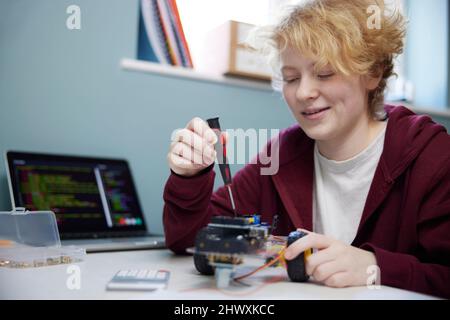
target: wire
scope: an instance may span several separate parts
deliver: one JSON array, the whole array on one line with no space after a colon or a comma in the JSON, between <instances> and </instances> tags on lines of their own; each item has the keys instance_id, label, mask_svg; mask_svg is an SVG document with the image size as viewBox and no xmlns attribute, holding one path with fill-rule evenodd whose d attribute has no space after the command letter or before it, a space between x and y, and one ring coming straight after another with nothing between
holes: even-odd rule
<instances>
[{"instance_id":1,"label":"wire","mask_svg":"<svg viewBox=\"0 0 450 320\"><path fill-rule=\"evenodd\" d=\"M274 276L268 281L266 281L259 286L249 291L238 293L234 292L230 292L222 289L216 288L192 288L179 291L182 292L189 292L205 290L217 291L223 294L231 296L244 296L253 294L260 290L267 285L275 283L281 281L286 278L283 276ZM286 268L286 264L284 256L284 252L287 247L283 247L277 254L275 258L261 266L250 272L246 274L230 279L241 285L249 287L251 286L242 282L241 280L254 274L257 272L269 267L279 261L284 268Z\"/></svg>"},{"instance_id":2,"label":"wire","mask_svg":"<svg viewBox=\"0 0 450 320\"><path fill-rule=\"evenodd\" d=\"M252 275L259 271L260 271L274 264L279 261L285 266L284 258L284 254L285 248L284 246L278 253L276 257L270 261L259 267L246 274L240 276L233 279L234 280L240 280L247 277Z\"/></svg>"},{"instance_id":3,"label":"wire","mask_svg":"<svg viewBox=\"0 0 450 320\"><path fill-rule=\"evenodd\" d=\"M286 241L285 237L277 236L271 235L273 236L271 236L273 240L279 241L282 242L286 242Z\"/></svg>"}]
</instances>

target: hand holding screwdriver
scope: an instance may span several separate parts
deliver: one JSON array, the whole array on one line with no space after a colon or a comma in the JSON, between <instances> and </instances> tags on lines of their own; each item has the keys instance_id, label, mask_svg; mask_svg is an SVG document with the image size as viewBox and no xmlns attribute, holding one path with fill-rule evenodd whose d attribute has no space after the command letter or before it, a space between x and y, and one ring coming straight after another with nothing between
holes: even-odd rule
<instances>
[{"instance_id":1,"label":"hand holding screwdriver","mask_svg":"<svg viewBox=\"0 0 450 320\"><path fill-rule=\"evenodd\" d=\"M207 120L209 124L197 117L189 122L184 129L177 131L173 138L167 157L168 163L172 171L179 175L189 177L197 174L204 169L213 164L218 154L220 158L218 162L222 177L229 194L232 208L236 214L235 204L231 188L232 177L226 155L226 135L221 132L220 125L217 118Z\"/></svg>"},{"instance_id":2,"label":"hand holding screwdriver","mask_svg":"<svg viewBox=\"0 0 450 320\"><path fill-rule=\"evenodd\" d=\"M217 143L218 139L216 135L206 122L197 117L189 122L184 129L177 131L173 138L167 158L169 166L173 172L182 176L194 176L202 170L213 164L216 158L216 152L213 146Z\"/></svg>"}]
</instances>

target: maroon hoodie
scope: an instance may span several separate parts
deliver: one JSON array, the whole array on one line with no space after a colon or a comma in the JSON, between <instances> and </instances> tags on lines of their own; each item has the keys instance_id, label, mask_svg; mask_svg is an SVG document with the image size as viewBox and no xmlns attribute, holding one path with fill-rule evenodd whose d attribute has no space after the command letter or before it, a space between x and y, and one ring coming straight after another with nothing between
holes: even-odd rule
<instances>
[{"instance_id":1,"label":"maroon hoodie","mask_svg":"<svg viewBox=\"0 0 450 320\"><path fill-rule=\"evenodd\" d=\"M436 124L427 116L419 116L404 107L385 106L389 119L386 131L384 146L367 198L353 246L374 252L381 272L381 284L450 298L450 137L443 126ZM234 176L233 191L238 212L244 214L261 214L261 221L271 223L275 214L279 217L277 227L273 234L286 235L297 228L312 230L313 175L314 171L313 148L314 142L295 124L280 134L279 169L275 175L260 175L261 163L247 165ZM176 253L184 253L186 248L193 246L196 233L209 222L211 215L233 215L227 191L222 187L213 193L215 173L210 167L197 176L187 178L171 173L164 190L165 205L163 219L167 246Z\"/></svg>"}]
</instances>

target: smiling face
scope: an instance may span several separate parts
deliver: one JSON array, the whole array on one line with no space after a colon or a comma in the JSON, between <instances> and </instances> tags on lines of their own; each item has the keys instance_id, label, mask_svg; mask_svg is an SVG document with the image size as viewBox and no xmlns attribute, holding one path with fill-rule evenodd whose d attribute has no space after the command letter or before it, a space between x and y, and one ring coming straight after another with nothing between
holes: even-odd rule
<instances>
[{"instance_id":1,"label":"smiling face","mask_svg":"<svg viewBox=\"0 0 450 320\"><path fill-rule=\"evenodd\" d=\"M346 76L335 72L332 68L328 66L316 72L314 68L315 61L305 57L292 48L288 46L281 54L283 85L283 95L293 114L301 127L310 138L319 141L331 141L347 139L362 126L369 126L368 91L376 87L378 80L356 75Z\"/></svg>"}]
</instances>

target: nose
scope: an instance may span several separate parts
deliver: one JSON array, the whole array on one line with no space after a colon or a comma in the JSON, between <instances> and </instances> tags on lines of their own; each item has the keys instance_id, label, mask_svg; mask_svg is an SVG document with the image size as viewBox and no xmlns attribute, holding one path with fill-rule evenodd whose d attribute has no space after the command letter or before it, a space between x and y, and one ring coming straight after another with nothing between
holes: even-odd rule
<instances>
[{"instance_id":1,"label":"nose","mask_svg":"<svg viewBox=\"0 0 450 320\"><path fill-rule=\"evenodd\" d=\"M319 92L319 91L314 81L305 77L299 81L299 83L296 92L296 98L300 101L305 101L318 98Z\"/></svg>"}]
</instances>

